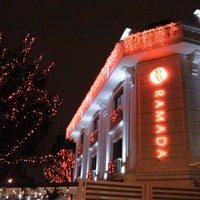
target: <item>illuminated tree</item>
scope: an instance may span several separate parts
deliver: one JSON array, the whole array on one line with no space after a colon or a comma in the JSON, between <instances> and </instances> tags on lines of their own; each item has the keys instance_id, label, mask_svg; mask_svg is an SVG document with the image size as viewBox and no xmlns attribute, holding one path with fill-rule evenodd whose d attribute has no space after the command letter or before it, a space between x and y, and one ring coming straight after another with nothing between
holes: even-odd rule
<instances>
[{"instance_id":1,"label":"illuminated tree","mask_svg":"<svg viewBox=\"0 0 200 200\"><path fill-rule=\"evenodd\" d=\"M61 96L57 92L57 91L50 93L45 88L48 74L52 69L55 64L53 62L47 67L41 67L42 59L42 54L37 58L32 58L31 51L35 40L36 39L29 34L27 34L18 50L13 53L8 52L6 48L2 44L2 35L1 33L0 38L1 45L0 50L0 135L1 139L0 152L0 159L2 160L7 159L16 153L17 150L24 148L28 140L32 139L35 135L42 134L48 129L52 119L56 114L62 102Z\"/></svg>"},{"instance_id":2,"label":"illuminated tree","mask_svg":"<svg viewBox=\"0 0 200 200\"><path fill-rule=\"evenodd\" d=\"M49 164L45 166L44 170L44 174L47 180L48 180L52 183L61 183L72 182L72 176L74 167L75 159L74 151L70 149L61 149L59 153L58 153L56 157L52 157L54 158L49 162Z\"/></svg>"}]
</instances>

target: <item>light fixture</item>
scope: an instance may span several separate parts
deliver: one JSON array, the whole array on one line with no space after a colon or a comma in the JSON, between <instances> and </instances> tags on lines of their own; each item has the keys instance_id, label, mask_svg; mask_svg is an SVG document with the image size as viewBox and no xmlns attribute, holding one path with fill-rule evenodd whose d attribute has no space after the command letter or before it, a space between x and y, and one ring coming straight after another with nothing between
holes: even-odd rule
<instances>
[{"instance_id":1,"label":"light fixture","mask_svg":"<svg viewBox=\"0 0 200 200\"><path fill-rule=\"evenodd\" d=\"M193 13L196 17L200 18L200 9L196 9Z\"/></svg>"},{"instance_id":2,"label":"light fixture","mask_svg":"<svg viewBox=\"0 0 200 200\"><path fill-rule=\"evenodd\" d=\"M125 166L122 166L121 170L121 174L122 172L124 175L125 171Z\"/></svg>"},{"instance_id":3,"label":"light fixture","mask_svg":"<svg viewBox=\"0 0 200 200\"><path fill-rule=\"evenodd\" d=\"M108 176L108 173L106 171L104 174L104 180L107 180Z\"/></svg>"},{"instance_id":4,"label":"light fixture","mask_svg":"<svg viewBox=\"0 0 200 200\"><path fill-rule=\"evenodd\" d=\"M127 28L126 28L123 33L120 39L120 41L124 40L125 38L129 36L132 30L133 29Z\"/></svg>"},{"instance_id":5,"label":"light fixture","mask_svg":"<svg viewBox=\"0 0 200 200\"><path fill-rule=\"evenodd\" d=\"M13 181L12 177L11 179L10 177L8 180L8 183L12 183Z\"/></svg>"},{"instance_id":6,"label":"light fixture","mask_svg":"<svg viewBox=\"0 0 200 200\"><path fill-rule=\"evenodd\" d=\"M197 9L193 12L193 16L194 14L196 18L196 22L199 27L200 23L200 9Z\"/></svg>"}]
</instances>

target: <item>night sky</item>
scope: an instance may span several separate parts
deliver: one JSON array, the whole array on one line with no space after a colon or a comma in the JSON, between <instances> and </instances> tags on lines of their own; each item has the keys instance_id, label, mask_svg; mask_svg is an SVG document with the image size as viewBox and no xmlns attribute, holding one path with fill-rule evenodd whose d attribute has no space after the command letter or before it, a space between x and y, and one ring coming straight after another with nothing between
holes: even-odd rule
<instances>
[{"instance_id":1,"label":"night sky","mask_svg":"<svg viewBox=\"0 0 200 200\"><path fill-rule=\"evenodd\" d=\"M56 66L49 76L49 87L55 89L58 85L64 92L64 102L53 122L52 127L49 134L52 136L52 144L58 134L65 134L65 129L84 98L99 72L115 45L119 40L126 27L132 28L134 30L141 30L150 23L167 19L178 20L190 23L196 21L192 13L199 5L199 0L103 0L0 0L0 28L3 32L4 42L9 49L13 50L19 46L22 40L27 33L31 33L36 39L34 50L34 54L36 57L43 53L46 65L50 65L51 61L56 61Z\"/></svg>"}]
</instances>

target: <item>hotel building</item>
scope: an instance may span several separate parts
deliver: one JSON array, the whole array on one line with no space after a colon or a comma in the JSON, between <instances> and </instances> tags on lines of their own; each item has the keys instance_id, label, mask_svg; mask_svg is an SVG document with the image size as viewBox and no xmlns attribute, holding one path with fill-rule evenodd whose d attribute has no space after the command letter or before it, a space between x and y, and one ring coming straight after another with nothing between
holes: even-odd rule
<instances>
[{"instance_id":1,"label":"hotel building","mask_svg":"<svg viewBox=\"0 0 200 200\"><path fill-rule=\"evenodd\" d=\"M131 33L117 43L83 101L66 130L66 137L76 139L76 158L73 179L79 183L77 194L74 194L73 199L146 199L200 199L200 170L198 166L200 159L200 28L176 22L172 22L167 24L155 26L140 32Z\"/></svg>"}]
</instances>

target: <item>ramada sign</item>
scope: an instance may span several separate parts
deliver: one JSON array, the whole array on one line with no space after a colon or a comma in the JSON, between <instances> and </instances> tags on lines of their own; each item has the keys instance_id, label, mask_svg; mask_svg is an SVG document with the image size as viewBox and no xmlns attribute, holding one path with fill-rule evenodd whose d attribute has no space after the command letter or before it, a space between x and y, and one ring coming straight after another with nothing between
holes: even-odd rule
<instances>
[{"instance_id":1,"label":"ramada sign","mask_svg":"<svg viewBox=\"0 0 200 200\"><path fill-rule=\"evenodd\" d=\"M137 69L137 108L138 116L137 114L138 132L138 156L141 162L141 166L150 160L153 162L157 163L157 160L165 160L170 162L172 158L178 158L183 148L182 144L186 141L185 131L187 130L185 124L185 106L183 89L181 61L179 55L173 55L171 56L138 64Z\"/></svg>"},{"instance_id":2,"label":"ramada sign","mask_svg":"<svg viewBox=\"0 0 200 200\"><path fill-rule=\"evenodd\" d=\"M155 140L156 148L156 155L157 159L161 159L167 156L167 151L166 146L168 142L166 119L166 112L165 114L166 106L165 98L166 100L167 91L163 88L163 84L168 78L168 74L166 69L162 67L157 67L151 71L149 77L151 82L156 85L155 89L153 92L153 98L152 96L153 101L154 119L155 126L154 129Z\"/></svg>"}]
</instances>

